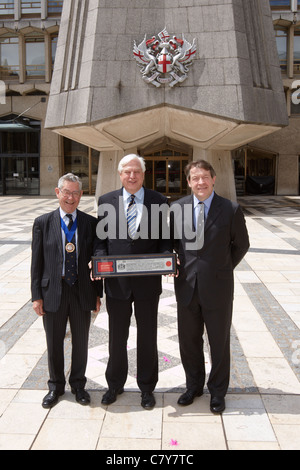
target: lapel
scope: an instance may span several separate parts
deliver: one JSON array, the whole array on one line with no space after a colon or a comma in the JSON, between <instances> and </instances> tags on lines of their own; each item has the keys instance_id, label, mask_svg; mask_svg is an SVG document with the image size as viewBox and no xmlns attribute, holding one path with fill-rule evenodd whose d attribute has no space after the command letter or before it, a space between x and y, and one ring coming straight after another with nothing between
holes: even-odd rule
<instances>
[{"instance_id":1,"label":"lapel","mask_svg":"<svg viewBox=\"0 0 300 470\"><path fill-rule=\"evenodd\" d=\"M145 210L143 210L142 216L140 224L138 228L139 231L142 225L142 227L148 227L148 223L151 219L150 215L151 213L151 209L153 198L153 194L152 192L147 190L147 188L144 188L144 202L143 206L147 209Z\"/></svg>"},{"instance_id":2,"label":"lapel","mask_svg":"<svg viewBox=\"0 0 300 470\"><path fill-rule=\"evenodd\" d=\"M119 190L115 191L114 195L112 198L111 202L114 207L116 211L116 217L118 222L126 222L126 218L124 210L123 195L123 188L122 188Z\"/></svg>"},{"instance_id":3,"label":"lapel","mask_svg":"<svg viewBox=\"0 0 300 470\"><path fill-rule=\"evenodd\" d=\"M77 228L78 239L77 246L77 256L79 257L81 245L84 239L85 239L84 235L85 231L84 217L82 212L81 211L77 209L77 219L78 223Z\"/></svg>"},{"instance_id":4,"label":"lapel","mask_svg":"<svg viewBox=\"0 0 300 470\"><path fill-rule=\"evenodd\" d=\"M52 225L54 237L56 241L61 258L63 258L62 243L61 224L60 217L60 213L59 208L53 212L53 218Z\"/></svg>"},{"instance_id":5,"label":"lapel","mask_svg":"<svg viewBox=\"0 0 300 470\"><path fill-rule=\"evenodd\" d=\"M215 220L218 218L220 213L222 209L222 200L215 192L215 194L212 201L208 215L205 225L205 232L209 230L212 226L213 225Z\"/></svg>"}]
</instances>

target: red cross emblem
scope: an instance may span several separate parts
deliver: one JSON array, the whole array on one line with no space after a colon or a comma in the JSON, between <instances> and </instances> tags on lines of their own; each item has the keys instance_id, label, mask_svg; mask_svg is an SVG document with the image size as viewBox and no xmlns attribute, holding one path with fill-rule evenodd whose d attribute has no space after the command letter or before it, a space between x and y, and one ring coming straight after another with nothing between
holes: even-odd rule
<instances>
[{"instance_id":1,"label":"red cross emblem","mask_svg":"<svg viewBox=\"0 0 300 470\"><path fill-rule=\"evenodd\" d=\"M169 54L161 54L158 59L158 64L163 73L167 73L169 70L171 68L167 66L172 64L171 58Z\"/></svg>"}]
</instances>

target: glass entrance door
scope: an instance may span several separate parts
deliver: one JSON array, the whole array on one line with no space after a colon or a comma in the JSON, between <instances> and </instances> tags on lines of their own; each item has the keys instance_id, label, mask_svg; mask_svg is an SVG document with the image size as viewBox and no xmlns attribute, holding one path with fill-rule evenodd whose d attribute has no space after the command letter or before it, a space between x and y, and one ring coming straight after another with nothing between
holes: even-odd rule
<instances>
[{"instance_id":1,"label":"glass entrance door","mask_svg":"<svg viewBox=\"0 0 300 470\"><path fill-rule=\"evenodd\" d=\"M168 156L164 155L156 156L145 156L146 166L145 183L146 187L162 193L168 197L174 199L181 197L187 194L187 183L184 171L185 166L187 165L189 160L187 155L174 155L174 151L168 151Z\"/></svg>"},{"instance_id":2,"label":"glass entrance door","mask_svg":"<svg viewBox=\"0 0 300 470\"><path fill-rule=\"evenodd\" d=\"M0 194L9 196L18 195L39 195L39 157L35 156L13 156L11 157L1 157L1 171Z\"/></svg>"}]
</instances>

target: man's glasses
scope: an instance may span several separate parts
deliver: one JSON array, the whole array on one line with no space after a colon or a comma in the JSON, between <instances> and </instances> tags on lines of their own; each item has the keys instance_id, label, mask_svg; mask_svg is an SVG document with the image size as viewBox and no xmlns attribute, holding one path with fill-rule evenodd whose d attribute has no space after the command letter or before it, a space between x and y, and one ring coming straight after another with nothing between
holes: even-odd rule
<instances>
[{"instance_id":1,"label":"man's glasses","mask_svg":"<svg viewBox=\"0 0 300 470\"><path fill-rule=\"evenodd\" d=\"M74 191L72 192L65 189L60 190L61 194L62 192L63 197L68 198L71 196L75 198L79 198L81 194L81 191Z\"/></svg>"}]
</instances>

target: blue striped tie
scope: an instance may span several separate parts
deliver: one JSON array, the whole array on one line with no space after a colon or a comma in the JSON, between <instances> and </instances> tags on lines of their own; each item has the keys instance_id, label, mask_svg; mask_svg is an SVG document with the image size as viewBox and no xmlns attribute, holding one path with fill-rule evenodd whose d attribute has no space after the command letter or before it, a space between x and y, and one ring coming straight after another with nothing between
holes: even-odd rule
<instances>
[{"instance_id":1,"label":"blue striped tie","mask_svg":"<svg viewBox=\"0 0 300 470\"><path fill-rule=\"evenodd\" d=\"M131 197L127 210L127 219L128 231L129 237L133 239L136 233L136 225L137 209L134 195L131 195Z\"/></svg>"}]
</instances>

